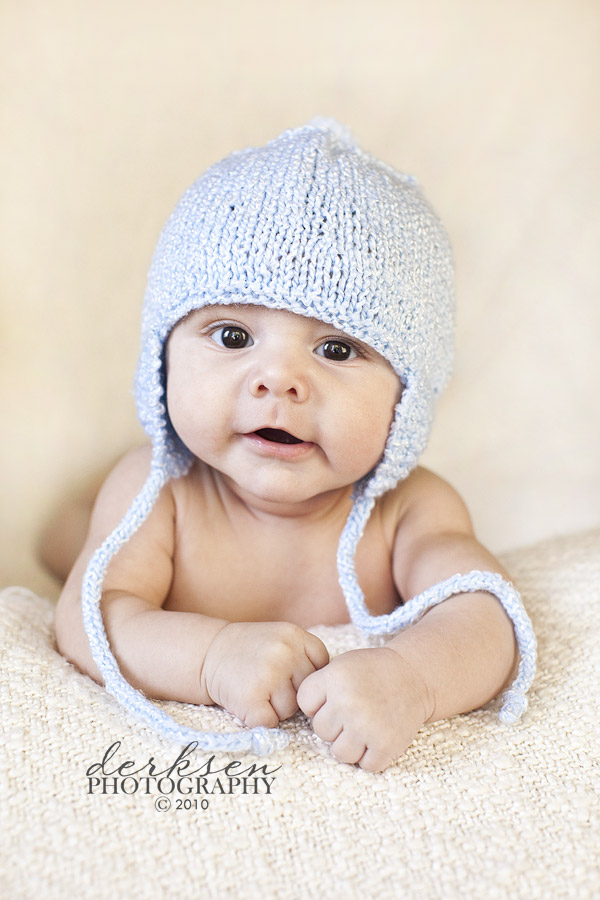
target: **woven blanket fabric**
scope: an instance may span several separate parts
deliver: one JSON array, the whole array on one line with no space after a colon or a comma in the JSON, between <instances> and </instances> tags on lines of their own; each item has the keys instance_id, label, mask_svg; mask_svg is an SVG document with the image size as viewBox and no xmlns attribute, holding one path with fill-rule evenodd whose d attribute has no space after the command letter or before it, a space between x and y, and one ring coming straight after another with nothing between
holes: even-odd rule
<instances>
[{"instance_id":1,"label":"woven blanket fabric","mask_svg":"<svg viewBox=\"0 0 600 900\"><path fill-rule=\"evenodd\" d=\"M22 588L6 588L0 595L2 742L0 769L2 795L1 892L8 900L134 897L138 900L201 898L399 898L431 900L515 898L598 898L600 894L600 531L543 543L505 558L530 612L539 640L539 668L526 717L515 727L498 725L497 701L474 713L426 727L403 758L383 774L372 775L334 761L300 714L285 724L292 737L289 747L270 757L186 752L175 764L182 750L132 722L104 691L65 662L54 649L52 604ZM220 710L164 703L180 720L207 730L230 730L240 726ZM334 653L366 644L351 626L314 629Z\"/></svg>"}]
</instances>

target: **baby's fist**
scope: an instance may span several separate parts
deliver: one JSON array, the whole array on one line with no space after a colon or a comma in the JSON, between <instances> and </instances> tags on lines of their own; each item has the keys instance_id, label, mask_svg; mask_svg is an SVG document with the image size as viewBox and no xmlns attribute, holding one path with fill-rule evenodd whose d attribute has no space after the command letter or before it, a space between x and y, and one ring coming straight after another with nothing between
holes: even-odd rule
<instances>
[{"instance_id":1,"label":"baby's fist","mask_svg":"<svg viewBox=\"0 0 600 900\"><path fill-rule=\"evenodd\" d=\"M399 654L389 647L349 651L335 658L326 666L308 676L301 684L297 695L298 705L303 712L312 718L312 726L315 734L330 743L333 755L342 762L356 763L365 770L376 772L387 768L411 743L427 717L427 690L418 674Z\"/></svg>"},{"instance_id":2,"label":"baby's fist","mask_svg":"<svg viewBox=\"0 0 600 900\"><path fill-rule=\"evenodd\" d=\"M261 726L273 727L296 712L298 708L296 693L302 681L316 669L327 664L329 656L324 644L314 635L293 624L281 622L228 623L214 638L205 658L201 678L206 691L212 700L239 718L249 727Z\"/></svg>"}]
</instances>

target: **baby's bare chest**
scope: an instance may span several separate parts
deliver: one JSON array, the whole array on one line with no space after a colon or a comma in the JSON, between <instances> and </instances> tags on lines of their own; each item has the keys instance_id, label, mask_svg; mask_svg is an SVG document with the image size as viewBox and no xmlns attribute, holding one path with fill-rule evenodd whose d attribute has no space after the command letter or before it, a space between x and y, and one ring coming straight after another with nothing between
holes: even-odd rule
<instances>
[{"instance_id":1,"label":"baby's bare chest","mask_svg":"<svg viewBox=\"0 0 600 900\"><path fill-rule=\"evenodd\" d=\"M305 627L320 624L337 624L350 621L345 600L339 585L336 560L339 530L314 530L291 526L284 522L281 527L260 528L260 523L249 525L213 516L211 521L199 516L179 523L175 544L173 581L165 608L197 612L234 621L290 621ZM391 611L399 602L392 575L391 549L375 524L368 528L359 546L356 559L358 577L371 611L377 614Z\"/></svg>"}]
</instances>

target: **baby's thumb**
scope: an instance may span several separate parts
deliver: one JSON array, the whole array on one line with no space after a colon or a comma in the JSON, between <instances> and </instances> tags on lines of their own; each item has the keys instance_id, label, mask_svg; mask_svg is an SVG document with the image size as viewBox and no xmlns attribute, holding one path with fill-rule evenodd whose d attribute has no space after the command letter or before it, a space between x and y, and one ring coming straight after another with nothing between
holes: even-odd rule
<instances>
[{"instance_id":1,"label":"baby's thumb","mask_svg":"<svg viewBox=\"0 0 600 900\"><path fill-rule=\"evenodd\" d=\"M305 646L305 652L308 658L316 669L322 668L328 664L330 660L329 653L324 643L315 635L306 631Z\"/></svg>"},{"instance_id":2,"label":"baby's thumb","mask_svg":"<svg viewBox=\"0 0 600 900\"><path fill-rule=\"evenodd\" d=\"M297 702L300 709L304 714L312 718L326 701L325 680L321 672L316 671L303 680L297 692Z\"/></svg>"}]
</instances>

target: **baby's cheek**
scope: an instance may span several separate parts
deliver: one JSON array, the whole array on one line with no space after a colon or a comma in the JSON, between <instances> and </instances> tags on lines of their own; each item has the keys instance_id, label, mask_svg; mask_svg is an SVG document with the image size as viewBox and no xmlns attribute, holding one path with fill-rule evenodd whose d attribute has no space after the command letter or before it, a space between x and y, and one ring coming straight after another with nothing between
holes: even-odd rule
<instances>
[{"instance_id":1,"label":"baby's cheek","mask_svg":"<svg viewBox=\"0 0 600 900\"><path fill-rule=\"evenodd\" d=\"M361 432L356 439L356 447L359 451L365 467L365 473L375 467L382 457L390 431L393 415L378 411L377 413L365 416L361 424Z\"/></svg>"}]
</instances>

